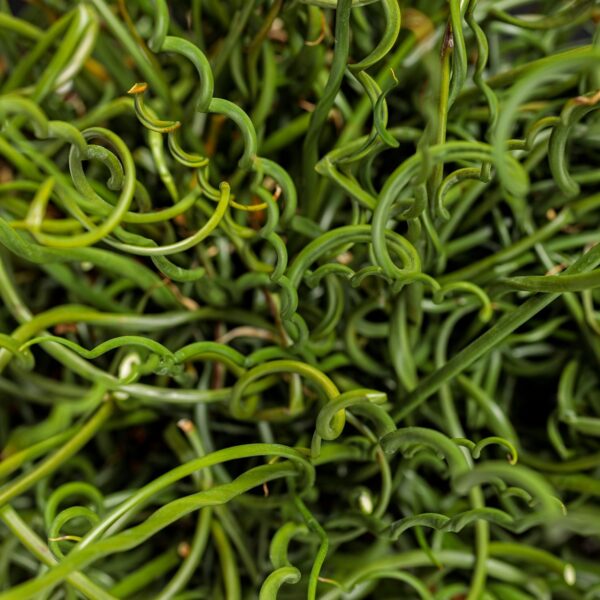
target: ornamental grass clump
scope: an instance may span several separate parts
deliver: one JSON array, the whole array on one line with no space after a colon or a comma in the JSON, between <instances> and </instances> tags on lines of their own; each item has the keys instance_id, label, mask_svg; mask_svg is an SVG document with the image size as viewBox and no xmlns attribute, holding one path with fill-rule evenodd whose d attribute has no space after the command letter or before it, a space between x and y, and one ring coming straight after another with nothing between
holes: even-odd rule
<instances>
[{"instance_id":1,"label":"ornamental grass clump","mask_svg":"<svg viewBox=\"0 0 600 600\"><path fill-rule=\"evenodd\" d=\"M594 0L191 0L0 1L0 600L208 599L589 600L600 597L600 244L600 6Z\"/></svg>"}]
</instances>

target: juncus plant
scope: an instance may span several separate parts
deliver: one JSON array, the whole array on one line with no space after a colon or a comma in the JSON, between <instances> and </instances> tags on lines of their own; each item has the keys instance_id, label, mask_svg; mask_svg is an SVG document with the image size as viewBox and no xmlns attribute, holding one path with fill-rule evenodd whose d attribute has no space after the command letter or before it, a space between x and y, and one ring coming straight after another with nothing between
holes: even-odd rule
<instances>
[{"instance_id":1,"label":"juncus plant","mask_svg":"<svg viewBox=\"0 0 600 600\"><path fill-rule=\"evenodd\" d=\"M595 0L414 0L132 0L41 0L20 5L0 2L0 600L47 599L412 599L439 600L588 599L600 596L599 542L600 396L600 206L598 158L600 89L600 8Z\"/></svg>"}]
</instances>

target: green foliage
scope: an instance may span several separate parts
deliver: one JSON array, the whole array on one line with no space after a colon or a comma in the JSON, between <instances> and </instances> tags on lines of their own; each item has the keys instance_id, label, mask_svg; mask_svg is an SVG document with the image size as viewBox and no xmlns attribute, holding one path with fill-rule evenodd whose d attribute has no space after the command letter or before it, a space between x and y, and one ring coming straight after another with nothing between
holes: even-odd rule
<instances>
[{"instance_id":1,"label":"green foliage","mask_svg":"<svg viewBox=\"0 0 600 600\"><path fill-rule=\"evenodd\" d=\"M600 10L595 1L401 0L137 0L33 1L17 10L0 0L0 553L0 600L79 598L238 599L590 599L599 595L598 540L600 445L600 295L598 119L600 100Z\"/></svg>"}]
</instances>

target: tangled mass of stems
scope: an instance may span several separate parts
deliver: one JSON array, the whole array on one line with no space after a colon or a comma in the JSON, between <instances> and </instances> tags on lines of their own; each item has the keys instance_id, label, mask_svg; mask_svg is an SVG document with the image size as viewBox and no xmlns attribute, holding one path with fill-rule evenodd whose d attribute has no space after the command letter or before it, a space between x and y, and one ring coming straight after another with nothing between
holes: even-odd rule
<instances>
[{"instance_id":1,"label":"tangled mass of stems","mask_svg":"<svg viewBox=\"0 0 600 600\"><path fill-rule=\"evenodd\" d=\"M32 1L16 11L13 2L0 3L0 599L347 599L500 600L600 598L600 310L600 169L600 9L594 0L238 0Z\"/></svg>"}]
</instances>

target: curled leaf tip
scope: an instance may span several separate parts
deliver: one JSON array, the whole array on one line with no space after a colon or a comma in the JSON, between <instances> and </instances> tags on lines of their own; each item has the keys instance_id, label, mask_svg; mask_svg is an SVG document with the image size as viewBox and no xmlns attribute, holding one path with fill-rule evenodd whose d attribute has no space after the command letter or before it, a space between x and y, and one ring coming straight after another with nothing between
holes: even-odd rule
<instances>
[{"instance_id":1,"label":"curled leaf tip","mask_svg":"<svg viewBox=\"0 0 600 600\"><path fill-rule=\"evenodd\" d=\"M148 84L145 82L138 82L140 83L135 83L127 92L127 94L133 95L142 94L146 92L148 88Z\"/></svg>"}]
</instances>

